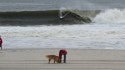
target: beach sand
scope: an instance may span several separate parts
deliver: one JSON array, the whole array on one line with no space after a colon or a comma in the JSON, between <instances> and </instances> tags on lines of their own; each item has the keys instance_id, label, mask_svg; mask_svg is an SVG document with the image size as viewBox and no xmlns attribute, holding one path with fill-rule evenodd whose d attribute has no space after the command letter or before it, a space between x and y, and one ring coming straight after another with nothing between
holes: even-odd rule
<instances>
[{"instance_id":1,"label":"beach sand","mask_svg":"<svg viewBox=\"0 0 125 70\"><path fill-rule=\"evenodd\" d=\"M58 53L60 49L54 48L53 49L49 48L50 49L8 49L0 50L0 70L65 70L63 69L68 70L125 70L125 50L115 50L99 49L67 49L68 52L67 57L67 63L55 63L57 64L52 63L48 64L47 58L45 56L48 54L53 54L58 55Z\"/></svg>"}]
</instances>

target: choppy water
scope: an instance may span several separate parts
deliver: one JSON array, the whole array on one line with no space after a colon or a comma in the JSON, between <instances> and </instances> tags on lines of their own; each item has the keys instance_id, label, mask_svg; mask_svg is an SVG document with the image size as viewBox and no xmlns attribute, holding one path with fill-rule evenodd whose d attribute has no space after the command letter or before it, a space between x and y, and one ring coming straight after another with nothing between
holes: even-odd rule
<instances>
[{"instance_id":1,"label":"choppy water","mask_svg":"<svg viewBox=\"0 0 125 70\"><path fill-rule=\"evenodd\" d=\"M67 25L49 26L32 26L27 27L13 26L0 27L0 33L2 36L4 42L3 45L4 48L81 48L98 49L120 49L125 50L125 24L102 24L92 23L94 24L78 25Z\"/></svg>"}]
</instances>

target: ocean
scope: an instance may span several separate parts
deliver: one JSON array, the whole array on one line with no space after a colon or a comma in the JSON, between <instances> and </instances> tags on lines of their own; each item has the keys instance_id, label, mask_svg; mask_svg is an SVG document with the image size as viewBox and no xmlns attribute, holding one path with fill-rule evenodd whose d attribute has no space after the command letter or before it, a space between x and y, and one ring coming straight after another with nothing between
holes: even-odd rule
<instances>
[{"instance_id":1,"label":"ocean","mask_svg":"<svg viewBox=\"0 0 125 70\"><path fill-rule=\"evenodd\" d=\"M22 48L77 48L82 49L80 48L89 49L120 49L125 50L125 19L125 8L124 10L125 4L124 6L125 1L123 0L72 0L67 0L69 1L61 0L0 0L0 35L2 36L3 40L3 48L7 49ZM64 15L64 19L60 18L60 9L62 12L66 10L76 13L76 15L88 17L93 21L90 23L86 23L79 20L75 18L69 14Z\"/></svg>"},{"instance_id":2,"label":"ocean","mask_svg":"<svg viewBox=\"0 0 125 70\"><path fill-rule=\"evenodd\" d=\"M112 8L123 8L125 7L125 3L124 5L125 1L123 0L66 0L68 1L64 0L0 0L0 11L36 11L51 10L57 10L61 8L62 7L66 8L67 9L72 9L87 10L94 10Z\"/></svg>"}]
</instances>

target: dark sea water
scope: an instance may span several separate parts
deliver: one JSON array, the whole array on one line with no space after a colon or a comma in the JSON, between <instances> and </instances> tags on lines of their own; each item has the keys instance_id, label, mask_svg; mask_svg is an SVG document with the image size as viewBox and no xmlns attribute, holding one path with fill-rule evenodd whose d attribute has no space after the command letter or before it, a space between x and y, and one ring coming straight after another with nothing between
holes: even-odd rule
<instances>
[{"instance_id":1,"label":"dark sea water","mask_svg":"<svg viewBox=\"0 0 125 70\"><path fill-rule=\"evenodd\" d=\"M65 18L60 18L59 14L59 10L48 10L46 11L27 11L13 12L0 12L0 25L3 26L11 26L9 25L16 26L23 26L38 25L59 25L70 24L68 25L75 24L83 24L82 21L81 21L73 15L71 14L66 15Z\"/></svg>"}]
</instances>

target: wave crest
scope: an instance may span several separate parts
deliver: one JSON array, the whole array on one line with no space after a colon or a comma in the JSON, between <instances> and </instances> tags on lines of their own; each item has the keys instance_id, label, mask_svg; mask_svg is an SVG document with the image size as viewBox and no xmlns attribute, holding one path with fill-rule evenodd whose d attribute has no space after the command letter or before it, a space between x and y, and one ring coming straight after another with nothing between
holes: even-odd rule
<instances>
[{"instance_id":1,"label":"wave crest","mask_svg":"<svg viewBox=\"0 0 125 70\"><path fill-rule=\"evenodd\" d=\"M120 10L122 9L109 9L107 10L106 10L100 13L95 17L93 21L97 23L125 23L125 19L124 21L125 17L125 9Z\"/></svg>"}]
</instances>

